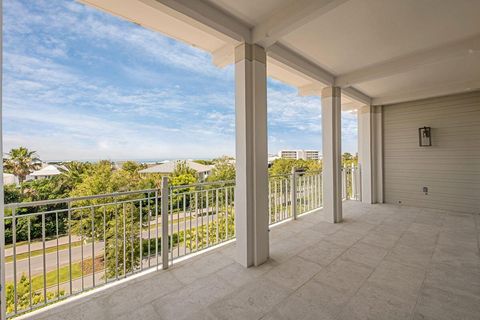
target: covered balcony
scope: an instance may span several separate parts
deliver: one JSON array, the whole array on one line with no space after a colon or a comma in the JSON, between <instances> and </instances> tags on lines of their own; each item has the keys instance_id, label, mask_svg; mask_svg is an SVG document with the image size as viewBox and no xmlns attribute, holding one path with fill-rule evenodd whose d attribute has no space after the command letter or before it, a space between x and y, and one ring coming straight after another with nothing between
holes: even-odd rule
<instances>
[{"instance_id":1,"label":"covered balcony","mask_svg":"<svg viewBox=\"0 0 480 320\"><path fill-rule=\"evenodd\" d=\"M313 0L251 1L217 0L82 0L81 2L212 53L212 62L220 68L234 63L235 79L236 181L171 187L164 178L162 188L96 196L2 205L0 234L11 236L12 246L4 250L5 236L0 237L2 281L1 320L12 317L42 319L479 319L480 311L480 3L475 1ZM321 96L322 158L322 171L308 174L294 171L289 175L268 177L267 76L298 88L299 95ZM358 112L359 168L341 168L341 111ZM19 224L29 236L32 217L40 221L40 243L34 249L31 241L16 243ZM57 225L64 222L66 233L47 239L45 225ZM32 281L20 281L31 276L33 267L41 271L44 281L32 289ZM74 277L73 257L81 262L81 277ZM57 279L54 289L47 285L48 276ZM28 262L17 263L17 254L22 254ZM7 302L5 289L8 282L11 297ZM90 271L84 275L84 263L90 263ZM19 215L27 207L30 214ZM6 262L5 253L14 259Z\"/></svg>"},{"instance_id":2,"label":"covered balcony","mask_svg":"<svg viewBox=\"0 0 480 320\"><path fill-rule=\"evenodd\" d=\"M356 201L346 201L344 205L344 221L339 224L331 224L323 209L318 210L272 228L270 234L270 259L259 267L245 268L236 262L236 243L231 243L176 264L170 269L143 275L98 292L91 292L34 315L33 319L275 319L477 319L480 312L480 276L477 238L479 231L480 217L435 209L415 208L384 204L369 205Z\"/></svg>"}]
</instances>

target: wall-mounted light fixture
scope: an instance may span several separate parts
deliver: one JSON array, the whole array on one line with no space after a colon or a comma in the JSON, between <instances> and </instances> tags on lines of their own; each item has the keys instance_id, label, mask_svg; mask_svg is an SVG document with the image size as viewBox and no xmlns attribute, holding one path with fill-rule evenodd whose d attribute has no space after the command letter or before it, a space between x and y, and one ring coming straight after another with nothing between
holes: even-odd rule
<instances>
[{"instance_id":1,"label":"wall-mounted light fixture","mask_svg":"<svg viewBox=\"0 0 480 320\"><path fill-rule=\"evenodd\" d=\"M432 146L431 135L431 127L424 127L418 129L419 131L419 146L422 147Z\"/></svg>"}]
</instances>

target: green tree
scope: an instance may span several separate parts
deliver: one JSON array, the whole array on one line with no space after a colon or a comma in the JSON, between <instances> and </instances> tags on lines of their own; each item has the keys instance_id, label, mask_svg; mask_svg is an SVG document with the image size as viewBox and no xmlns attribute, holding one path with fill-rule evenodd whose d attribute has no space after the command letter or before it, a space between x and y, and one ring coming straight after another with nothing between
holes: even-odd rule
<instances>
[{"instance_id":1,"label":"green tree","mask_svg":"<svg viewBox=\"0 0 480 320\"><path fill-rule=\"evenodd\" d=\"M20 189L20 188L15 185L5 185L4 188L4 198L5 204L12 203L21 202L22 200L22 193Z\"/></svg>"},{"instance_id":2,"label":"green tree","mask_svg":"<svg viewBox=\"0 0 480 320\"><path fill-rule=\"evenodd\" d=\"M210 222L207 230L207 225L198 226L198 228L194 227L184 231L180 231L179 236L179 243L185 243L187 248L190 250L194 250L201 249L206 247L235 237L235 217L233 208L228 209L228 217L224 214L216 220Z\"/></svg>"},{"instance_id":3,"label":"green tree","mask_svg":"<svg viewBox=\"0 0 480 320\"><path fill-rule=\"evenodd\" d=\"M17 311L27 310L30 306L30 295L33 306L44 302L44 297L43 292L33 291L30 294L30 283L27 278L23 273L17 285L16 291L17 305ZM6 286L6 302L7 314L15 312L15 292L13 283L8 283ZM65 295L65 291L60 289L59 293L47 291L47 301L50 301L57 297Z\"/></svg>"},{"instance_id":4,"label":"green tree","mask_svg":"<svg viewBox=\"0 0 480 320\"><path fill-rule=\"evenodd\" d=\"M84 176L89 173L92 168L92 164L87 162L72 161L72 162L65 163L63 167L60 167L61 174L59 177L59 186L64 192L69 193L79 184L83 181Z\"/></svg>"},{"instance_id":5,"label":"green tree","mask_svg":"<svg viewBox=\"0 0 480 320\"><path fill-rule=\"evenodd\" d=\"M198 181L197 176L197 172L189 167L188 166L185 161L180 161L175 165L175 169L169 177L169 184L173 186L180 186L192 184L196 183Z\"/></svg>"},{"instance_id":6,"label":"green tree","mask_svg":"<svg viewBox=\"0 0 480 320\"><path fill-rule=\"evenodd\" d=\"M24 147L18 147L20 148L12 149L9 153L9 158L4 160L4 167L5 171L16 175L19 179L20 184L25 180L27 175L36 170L40 168L40 160L37 155L35 151L31 151Z\"/></svg>"},{"instance_id":7,"label":"green tree","mask_svg":"<svg viewBox=\"0 0 480 320\"><path fill-rule=\"evenodd\" d=\"M342 154L342 166L351 167L352 165L357 166L358 166L358 154L354 156L350 153L347 152Z\"/></svg>"},{"instance_id":8,"label":"green tree","mask_svg":"<svg viewBox=\"0 0 480 320\"><path fill-rule=\"evenodd\" d=\"M139 193L110 197L110 196L86 200L76 201L72 204L71 212L73 233L93 241L105 241L106 265L106 277L120 276L130 272L138 267L140 263L140 241L139 236L141 226L143 230L151 227L146 224L149 215L152 216L152 211L148 211L148 207L154 208L155 200L153 193L147 200L147 194ZM127 162L119 169L115 170L111 162L107 161L101 161L93 166L71 193L72 197L91 195L106 194L125 191L137 190L145 184L148 179L141 176L138 172L144 167L134 162ZM142 216L142 227L140 223L140 216Z\"/></svg>"},{"instance_id":9,"label":"green tree","mask_svg":"<svg viewBox=\"0 0 480 320\"><path fill-rule=\"evenodd\" d=\"M235 170L235 165L232 163L231 158L225 156L214 160L214 167L211 173L207 179L209 182L234 180L236 171Z\"/></svg>"},{"instance_id":10,"label":"green tree","mask_svg":"<svg viewBox=\"0 0 480 320\"><path fill-rule=\"evenodd\" d=\"M23 201L29 202L31 201L35 201L53 199L63 198L68 196L68 191L65 191L60 181L60 176L53 176L53 177L46 179L31 180L23 183L22 185L23 193Z\"/></svg>"},{"instance_id":11,"label":"green tree","mask_svg":"<svg viewBox=\"0 0 480 320\"><path fill-rule=\"evenodd\" d=\"M42 206L18 209L16 213L18 217L16 221L17 225L17 241L23 241L28 239L28 228L30 222L30 237L35 240L42 237L42 215L34 215L29 218L21 216L22 215L47 211L51 213L45 214L45 225L46 237L50 237L56 235L56 228L57 224L55 210L66 210L66 205L62 203ZM22 183L22 202L30 202L42 200L58 199L67 197L69 193L64 191L59 182L60 176L56 176L46 179L33 180ZM60 235L66 233L66 227L65 223L66 219L63 214L58 214L58 231ZM10 239L11 227L7 222L6 227L6 239Z\"/></svg>"},{"instance_id":12,"label":"green tree","mask_svg":"<svg viewBox=\"0 0 480 320\"><path fill-rule=\"evenodd\" d=\"M270 175L274 176L277 175L285 175L290 174L293 167L295 167L298 171L313 172L320 171L322 168L322 163L318 161L314 160L292 159L288 159L280 158L282 159L277 159L273 161L272 165L269 171Z\"/></svg>"},{"instance_id":13,"label":"green tree","mask_svg":"<svg viewBox=\"0 0 480 320\"><path fill-rule=\"evenodd\" d=\"M84 176L80 183L76 184L72 191L70 192L70 196L75 197L103 194L126 190L128 186L124 185L129 183L128 177L123 177L120 175L115 176L113 167L111 161L100 161L92 166L92 167L88 174Z\"/></svg>"}]
</instances>

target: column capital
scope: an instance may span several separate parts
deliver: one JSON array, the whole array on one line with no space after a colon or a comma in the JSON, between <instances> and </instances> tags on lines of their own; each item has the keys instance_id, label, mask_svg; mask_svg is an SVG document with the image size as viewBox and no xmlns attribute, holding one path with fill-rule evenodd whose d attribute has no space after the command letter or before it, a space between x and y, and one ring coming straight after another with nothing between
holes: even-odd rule
<instances>
[{"instance_id":1,"label":"column capital","mask_svg":"<svg viewBox=\"0 0 480 320\"><path fill-rule=\"evenodd\" d=\"M321 96L324 98L333 97L340 98L341 96L341 88L339 87L324 87L321 92Z\"/></svg>"},{"instance_id":2,"label":"column capital","mask_svg":"<svg viewBox=\"0 0 480 320\"><path fill-rule=\"evenodd\" d=\"M380 106L368 105L364 105L358 108L358 113L361 114L368 113L375 114L382 113L382 107Z\"/></svg>"},{"instance_id":3,"label":"column capital","mask_svg":"<svg viewBox=\"0 0 480 320\"><path fill-rule=\"evenodd\" d=\"M243 43L235 47L235 63L236 63L243 60L256 61L266 64L266 52L264 48L256 44L253 44Z\"/></svg>"},{"instance_id":4,"label":"column capital","mask_svg":"<svg viewBox=\"0 0 480 320\"><path fill-rule=\"evenodd\" d=\"M358 113L359 114L372 113L373 109L370 105L364 105L362 106L357 109Z\"/></svg>"}]
</instances>

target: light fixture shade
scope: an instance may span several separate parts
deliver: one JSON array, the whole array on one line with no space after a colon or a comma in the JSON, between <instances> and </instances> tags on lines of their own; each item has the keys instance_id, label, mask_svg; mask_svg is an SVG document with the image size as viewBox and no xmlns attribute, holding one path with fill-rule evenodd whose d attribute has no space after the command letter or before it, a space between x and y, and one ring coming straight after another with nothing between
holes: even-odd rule
<instances>
[{"instance_id":1,"label":"light fixture shade","mask_svg":"<svg viewBox=\"0 0 480 320\"><path fill-rule=\"evenodd\" d=\"M425 127L417 129L419 130L419 146L421 147L425 147L432 146L431 133L431 127Z\"/></svg>"}]
</instances>

